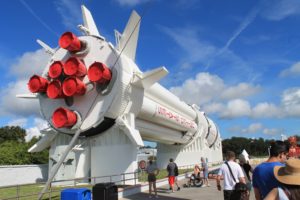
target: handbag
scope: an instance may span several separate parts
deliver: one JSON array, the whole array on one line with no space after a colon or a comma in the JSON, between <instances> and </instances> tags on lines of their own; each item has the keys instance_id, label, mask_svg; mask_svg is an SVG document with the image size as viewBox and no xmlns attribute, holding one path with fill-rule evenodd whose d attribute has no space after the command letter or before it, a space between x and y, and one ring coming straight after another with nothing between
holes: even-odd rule
<instances>
[{"instance_id":1,"label":"handbag","mask_svg":"<svg viewBox=\"0 0 300 200\"><path fill-rule=\"evenodd\" d=\"M241 191L239 192L247 191L247 186L246 184L241 182L237 182L228 163L226 161L225 163L228 167L231 175L233 179L236 184L235 183L234 190L237 191Z\"/></svg>"}]
</instances>

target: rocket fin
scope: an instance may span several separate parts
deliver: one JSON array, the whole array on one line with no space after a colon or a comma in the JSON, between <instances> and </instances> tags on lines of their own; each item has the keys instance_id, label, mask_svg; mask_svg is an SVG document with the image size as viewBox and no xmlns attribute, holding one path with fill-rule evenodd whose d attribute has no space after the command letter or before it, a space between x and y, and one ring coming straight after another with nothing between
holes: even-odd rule
<instances>
[{"instance_id":1,"label":"rocket fin","mask_svg":"<svg viewBox=\"0 0 300 200\"><path fill-rule=\"evenodd\" d=\"M16 97L18 98L33 99L37 98L37 94L31 94L33 93L29 94L17 94Z\"/></svg>"},{"instance_id":2,"label":"rocket fin","mask_svg":"<svg viewBox=\"0 0 300 200\"><path fill-rule=\"evenodd\" d=\"M48 128L49 129L41 130L42 133L44 133L44 136L27 151L31 153L34 152L38 152L42 151L50 146L52 141L53 141L56 136L57 136L58 132L57 132L52 129Z\"/></svg>"},{"instance_id":3,"label":"rocket fin","mask_svg":"<svg viewBox=\"0 0 300 200\"><path fill-rule=\"evenodd\" d=\"M122 51L123 54L134 61L135 61L135 59L137 44L139 32L140 24L141 17L138 15L136 11L132 11L131 15L123 32L122 35L116 36L117 37L116 40L118 42L116 45L119 51Z\"/></svg>"},{"instance_id":4,"label":"rocket fin","mask_svg":"<svg viewBox=\"0 0 300 200\"><path fill-rule=\"evenodd\" d=\"M92 35L100 37L99 31L98 30L91 13L83 4L82 7L81 5L83 19L84 23L84 27L85 27L87 31L86 32L90 35Z\"/></svg>"},{"instance_id":5,"label":"rocket fin","mask_svg":"<svg viewBox=\"0 0 300 200\"><path fill-rule=\"evenodd\" d=\"M144 146L144 143L138 130L135 129L135 122L134 115L131 113L130 113L128 118L125 117L125 115L118 117L116 120L117 125L121 128L133 143L137 146Z\"/></svg>"},{"instance_id":6,"label":"rocket fin","mask_svg":"<svg viewBox=\"0 0 300 200\"><path fill-rule=\"evenodd\" d=\"M55 50L50 47L45 43L42 41L38 39L37 38L37 43L43 47L46 53L50 54L52 56L53 54L54 56Z\"/></svg>"},{"instance_id":7,"label":"rocket fin","mask_svg":"<svg viewBox=\"0 0 300 200\"><path fill-rule=\"evenodd\" d=\"M137 80L134 80L132 84L136 86L141 87L145 89L149 88L150 87L157 82L162 78L168 74L168 70L164 67L160 67L153 70L144 73L139 77L138 75Z\"/></svg>"}]
</instances>

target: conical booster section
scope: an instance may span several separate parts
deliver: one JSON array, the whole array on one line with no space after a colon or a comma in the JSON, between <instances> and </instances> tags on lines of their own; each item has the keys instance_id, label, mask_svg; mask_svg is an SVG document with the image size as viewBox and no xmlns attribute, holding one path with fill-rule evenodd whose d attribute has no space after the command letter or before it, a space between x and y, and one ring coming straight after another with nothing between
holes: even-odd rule
<instances>
[{"instance_id":1,"label":"conical booster section","mask_svg":"<svg viewBox=\"0 0 300 200\"><path fill-rule=\"evenodd\" d=\"M88 72L88 77L90 81L95 82L102 84L110 81L112 77L112 75L110 69L104 64L99 62L95 62L89 67Z\"/></svg>"},{"instance_id":2,"label":"conical booster section","mask_svg":"<svg viewBox=\"0 0 300 200\"><path fill-rule=\"evenodd\" d=\"M63 69L63 63L60 61L56 61L49 67L49 71L48 73L49 77L54 79L59 77L62 73Z\"/></svg>"},{"instance_id":3,"label":"conical booster section","mask_svg":"<svg viewBox=\"0 0 300 200\"><path fill-rule=\"evenodd\" d=\"M73 76L81 77L86 75L87 71L85 66L81 60L75 57L71 57L65 62L64 67L64 72L66 75Z\"/></svg>"},{"instance_id":4,"label":"conical booster section","mask_svg":"<svg viewBox=\"0 0 300 200\"><path fill-rule=\"evenodd\" d=\"M86 87L84 83L79 79L76 77L69 77L64 80L62 88L63 88L63 93L67 96L80 95L84 95L86 91Z\"/></svg>"},{"instance_id":5,"label":"conical booster section","mask_svg":"<svg viewBox=\"0 0 300 200\"><path fill-rule=\"evenodd\" d=\"M47 89L47 96L52 99L55 99L64 97L61 86L61 82L57 80L53 80L55 81L52 81L49 85Z\"/></svg>"},{"instance_id":6,"label":"conical booster section","mask_svg":"<svg viewBox=\"0 0 300 200\"><path fill-rule=\"evenodd\" d=\"M59 41L59 45L60 47L72 52L80 51L82 46L80 41L76 35L71 32L66 32L60 37Z\"/></svg>"},{"instance_id":7,"label":"conical booster section","mask_svg":"<svg viewBox=\"0 0 300 200\"><path fill-rule=\"evenodd\" d=\"M52 121L53 125L57 128L70 127L76 124L77 120L77 116L75 112L72 111L62 107L56 109L53 114L52 117Z\"/></svg>"},{"instance_id":8,"label":"conical booster section","mask_svg":"<svg viewBox=\"0 0 300 200\"><path fill-rule=\"evenodd\" d=\"M47 88L48 82L48 80L44 78L37 75L33 75L30 79L28 83L28 88L32 93L45 92Z\"/></svg>"}]
</instances>

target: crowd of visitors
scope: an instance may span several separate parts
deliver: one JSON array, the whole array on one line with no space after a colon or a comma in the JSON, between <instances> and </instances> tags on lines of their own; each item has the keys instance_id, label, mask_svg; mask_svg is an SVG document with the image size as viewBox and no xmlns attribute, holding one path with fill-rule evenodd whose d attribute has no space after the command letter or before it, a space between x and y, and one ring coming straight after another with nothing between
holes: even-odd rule
<instances>
[{"instance_id":1,"label":"crowd of visitors","mask_svg":"<svg viewBox=\"0 0 300 200\"><path fill-rule=\"evenodd\" d=\"M256 166L252 167L249 162L243 154L238 155L238 162L234 152L230 151L226 152L226 160L220 167L216 180L217 190L223 191L224 200L249 200L252 189L253 188L255 200L300 200L300 160L295 158L288 158L289 148L287 143L280 141L274 141L268 149L269 157L266 161ZM202 181L202 187L209 187L210 185L208 179L208 164L205 158L201 157L201 168L197 163L194 167L194 170L189 179L188 183L190 184L197 179ZM178 167L173 158L170 158L167 169L170 193L173 193L175 190L174 186L177 185L177 191L179 191L180 187L177 182L178 171ZM154 197L158 198L156 186L156 176L158 175L159 171L156 165L153 161L149 161L149 164L146 170L148 174L149 188L149 197L152 198L152 188L153 186ZM221 185L221 181L223 178L223 185ZM201 178L201 171L203 176Z\"/></svg>"}]
</instances>

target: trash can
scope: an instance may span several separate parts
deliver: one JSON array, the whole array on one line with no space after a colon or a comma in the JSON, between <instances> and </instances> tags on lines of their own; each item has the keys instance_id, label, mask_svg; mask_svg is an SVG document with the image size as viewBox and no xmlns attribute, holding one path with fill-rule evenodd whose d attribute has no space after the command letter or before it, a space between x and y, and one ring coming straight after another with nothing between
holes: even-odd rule
<instances>
[{"instance_id":1,"label":"trash can","mask_svg":"<svg viewBox=\"0 0 300 200\"><path fill-rule=\"evenodd\" d=\"M70 188L62 190L61 195L61 200L91 200L91 191L89 189L85 188Z\"/></svg>"},{"instance_id":2,"label":"trash can","mask_svg":"<svg viewBox=\"0 0 300 200\"><path fill-rule=\"evenodd\" d=\"M92 195L94 200L118 200L118 190L117 186L113 183L107 182L109 183L99 183L93 186L92 191Z\"/></svg>"}]
</instances>

